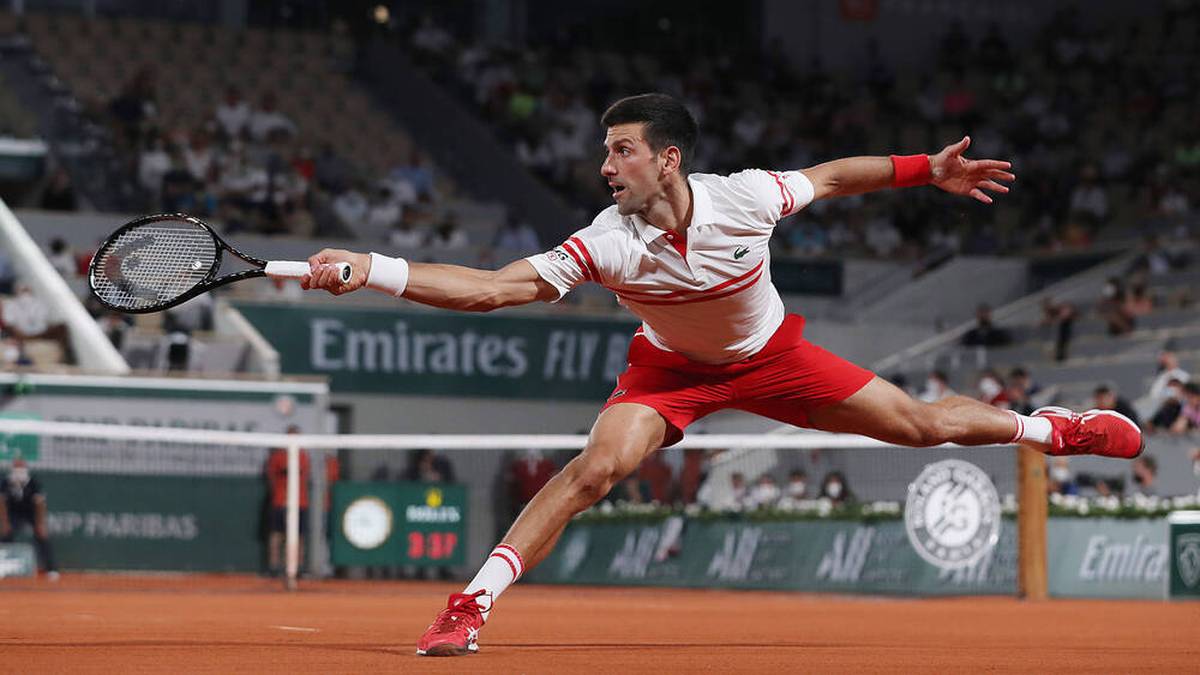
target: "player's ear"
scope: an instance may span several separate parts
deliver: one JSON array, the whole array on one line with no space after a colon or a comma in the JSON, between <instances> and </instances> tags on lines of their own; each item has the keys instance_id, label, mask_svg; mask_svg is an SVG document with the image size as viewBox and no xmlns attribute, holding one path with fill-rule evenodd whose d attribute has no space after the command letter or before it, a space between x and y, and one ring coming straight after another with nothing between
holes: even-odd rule
<instances>
[{"instance_id":1,"label":"player's ear","mask_svg":"<svg viewBox=\"0 0 1200 675\"><path fill-rule=\"evenodd\" d=\"M665 148L660 154L664 161L662 170L664 174L679 172L682 160L682 155L680 150L677 146L671 145Z\"/></svg>"}]
</instances>

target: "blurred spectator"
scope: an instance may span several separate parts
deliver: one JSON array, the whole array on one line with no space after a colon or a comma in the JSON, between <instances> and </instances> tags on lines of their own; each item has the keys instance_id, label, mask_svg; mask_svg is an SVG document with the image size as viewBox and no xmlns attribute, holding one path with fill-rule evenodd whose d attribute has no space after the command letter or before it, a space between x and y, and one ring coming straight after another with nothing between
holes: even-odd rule
<instances>
[{"instance_id":1,"label":"blurred spectator","mask_svg":"<svg viewBox=\"0 0 1200 675\"><path fill-rule=\"evenodd\" d=\"M408 467L405 472L404 479L411 482L432 483L456 483L454 470L451 463L432 449L417 449L410 454Z\"/></svg>"},{"instance_id":2,"label":"blurred spectator","mask_svg":"<svg viewBox=\"0 0 1200 675\"><path fill-rule=\"evenodd\" d=\"M700 488L698 494L698 502L712 511L729 511L740 510L746 505L748 489L744 474L735 471L729 477L729 483L724 486L719 486L711 474Z\"/></svg>"},{"instance_id":3,"label":"blurred spectator","mask_svg":"<svg viewBox=\"0 0 1200 675\"><path fill-rule=\"evenodd\" d=\"M1009 403L1008 392L1004 382L1000 375L994 370L989 369L981 373L978 383L978 399L990 405L1002 408L1007 408Z\"/></svg>"},{"instance_id":4,"label":"blurred spectator","mask_svg":"<svg viewBox=\"0 0 1200 675\"><path fill-rule=\"evenodd\" d=\"M468 247L470 243L466 234L459 226L456 218L452 215L447 215L430 238L430 244L434 249L451 250L460 250Z\"/></svg>"},{"instance_id":5,"label":"blurred spectator","mask_svg":"<svg viewBox=\"0 0 1200 675\"><path fill-rule=\"evenodd\" d=\"M1132 331L1135 326L1135 319L1128 311L1126 304L1126 294L1122 283L1120 279L1113 277L1106 282L1102 290L1101 299L1097 307L1097 311L1106 322L1109 334L1115 336L1122 335Z\"/></svg>"},{"instance_id":6,"label":"blurred spectator","mask_svg":"<svg viewBox=\"0 0 1200 675\"><path fill-rule=\"evenodd\" d=\"M272 92L268 91L263 93L259 107L251 112L247 128L251 139L257 142L264 142L278 134L289 136L295 135L296 129L295 125L290 118L277 109L276 95Z\"/></svg>"},{"instance_id":7,"label":"blurred spectator","mask_svg":"<svg viewBox=\"0 0 1200 675\"><path fill-rule=\"evenodd\" d=\"M78 209L78 200L68 172L61 166L52 171L43 189L39 204L40 209L54 211L74 211Z\"/></svg>"},{"instance_id":8,"label":"blurred spectator","mask_svg":"<svg viewBox=\"0 0 1200 675\"><path fill-rule=\"evenodd\" d=\"M36 552L40 566L50 580L58 580L58 574L49 537L48 508L45 494L39 482L31 473L26 460L16 457L3 483L4 499L0 500L0 542L11 543L22 527L27 524L32 530Z\"/></svg>"},{"instance_id":9,"label":"blurred spectator","mask_svg":"<svg viewBox=\"0 0 1200 675\"><path fill-rule=\"evenodd\" d=\"M679 477L679 499L685 505L697 503L698 494L705 477L708 460L706 451L698 448L690 448L683 451L683 461Z\"/></svg>"},{"instance_id":10,"label":"blurred spectator","mask_svg":"<svg viewBox=\"0 0 1200 675\"><path fill-rule=\"evenodd\" d=\"M926 380L925 387L918 398L922 401L929 403L935 402L957 394L949 385L946 373L940 370L935 370L930 373Z\"/></svg>"},{"instance_id":11,"label":"blurred spectator","mask_svg":"<svg viewBox=\"0 0 1200 675\"><path fill-rule=\"evenodd\" d=\"M1109 207L1108 197L1105 190L1099 183L1099 173L1097 167L1092 164L1087 164L1081 170L1079 182L1071 193L1069 204L1070 210L1077 214L1084 214L1097 222L1104 221L1108 215Z\"/></svg>"},{"instance_id":12,"label":"blurred spectator","mask_svg":"<svg viewBox=\"0 0 1200 675\"><path fill-rule=\"evenodd\" d=\"M288 460L286 447L271 448L264 471L270 498L270 508L268 520L268 572L275 577L283 573L283 545L286 537ZM300 568L303 568L304 552L305 548L303 542L308 530L309 485L311 478L311 468L308 452L301 448L299 455L299 562ZM299 426L290 425L285 432L290 435L300 434Z\"/></svg>"},{"instance_id":13,"label":"blurred spectator","mask_svg":"<svg viewBox=\"0 0 1200 675\"><path fill-rule=\"evenodd\" d=\"M70 280L76 278L76 268L75 253L63 238L55 237L49 242L47 258L53 268L66 280Z\"/></svg>"},{"instance_id":14,"label":"blurred spectator","mask_svg":"<svg viewBox=\"0 0 1200 675\"><path fill-rule=\"evenodd\" d=\"M747 507L753 509L762 509L773 508L777 506L782 493L773 476L769 473L765 473L760 476L747 496Z\"/></svg>"},{"instance_id":15,"label":"blurred spectator","mask_svg":"<svg viewBox=\"0 0 1200 675\"><path fill-rule=\"evenodd\" d=\"M15 285L16 275L15 269L11 260L4 250L0 250L0 295L8 295L12 293Z\"/></svg>"},{"instance_id":16,"label":"blurred spectator","mask_svg":"<svg viewBox=\"0 0 1200 675\"><path fill-rule=\"evenodd\" d=\"M1185 384L1190 380L1190 374L1180 366L1179 358L1173 346L1169 344L1163 347L1157 356L1158 372L1149 389L1148 396L1151 406L1156 409L1161 406L1172 396L1171 385L1172 379Z\"/></svg>"},{"instance_id":17,"label":"blurred spectator","mask_svg":"<svg viewBox=\"0 0 1200 675\"><path fill-rule=\"evenodd\" d=\"M644 485L649 497L649 501L669 506L673 501L673 473L671 468L665 461L661 452L654 452L645 458L639 468L637 474L639 481Z\"/></svg>"},{"instance_id":18,"label":"blurred spectator","mask_svg":"<svg viewBox=\"0 0 1200 675\"><path fill-rule=\"evenodd\" d=\"M428 157L418 150L414 149L410 154L407 163L396 164L388 174L387 181L403 186L404 190L413 196L405 200L408 203L420 200L428 200L435 197L434 175L429 165Z\"/></svg>"},{"instance_id":19,"label":"blurred spectator","mask_svg":"<svg viewBox=\"0 0 1200 675\"><path fill-rule=\"evenodd\" d=\"M1043 299L1041 325L1053 327L1055 334L1054 359L1060 362L1068 359L1070 342L1072 337L1073 326L1077 313L1073 305L1065 302L1061 303L1055 302L1051 297L1047 296Z\"/></svg>"},{"instance_id":20,"label":"blurred spectator","mask_svg":"<svg viewBox=\"0 0 1200 675\"><path fill-rule=\"evenodd\" d=\"M1011 342L1011 336L1007 330L994 326L991 316L991 307L985 304L980 304L976 312L976 325L963 335L962 344L966 346L972 346L995 347L1007 345Z\"/></svg>"},{"instance_id":21,"label":"blurred spectator","mask_svg":"<svg viewBox=\"0 0 1200 675\"><path fill-rule=\"evenodd\" d=\"M402 220L402 206L393 196L391 188L385 184L379 186L365 216L365 223L371 232L388 232Z\"/></svg>"},{"instance_id":22,"label":"blurred spectator","mask_svg":"<svg viewBox=\"0 0 1200 675\"><path fill-rule=\"evenodd\" d=\"M1036 407L1033 402L1028 388L1029 380L1027 376L1023 377L1010 376L1007 382L1005 394L1008 409L1022 415L1030 415Z\"/></svg>"},{"instance_id":23,"label":"blurred spectator","mask_svg":"<svg viewBox=\"0 0 1200 675\"><path fill-rule=\"evenodd\" d=\"M243 133L247 131L252 113L249 103L244 100L238 87L230 85L226 90L223 101L216 106L215 117L220 131L229 139L237 139L242 137Z\"/></svg>"},{"instance_id":24,"label":"blurred spectator","mask_svg":"<svg viewBox=\"0 0 1200 675\"><path fill-rule=\"evenodd\" d=\"M29 340L45 339L59 342L65 355L69 349L66 325L59 323L52 324L47 306L34 295L28 284L17 284L16 293L13 297L4 299L0 308L0 326L13 335L19 344Z\"/></svg>"},{"instance_id":25,"label":"blurred spectator","mask_svg":"<svg viewBox=\"0 0 1200 675\"><path fill-rule=\"evenodd\" d=\"M558 467L538 449L528 449L519 457L513 458L509 465L508 478L511 498L514 509L512 514L514 518L537 493L558 471Z\"/></svg>"},{"instance_id":26,"label":"blurred spectator","mask_svg":"<svg viewBox=\"0 0 1200 675\"><path fill-rule=\"evenodd\" d=\"M1050 494L1071 495L1078 495L1078 488L1069 466L1068 457L1054 457L1048 470L1048 478L1047 489Z\"/></svg>"},{"instance_id":27,"label":"blurred spectator","mask_svg":"<svg viewBox=\"0 0 1200 675\"><path fill-rule=\"evenodd\" d=\"M1131 290L1125 301L1124 312L1135 321L1139 317L1148 315L1153 312L1154 304L1153 298L1149 294L1145 285L1140 283L1132 286Z\"/></svg>"},{"instance_id":28,"label":"blurred spectator","mask_svg":"<svg viewBox=\"0 0 1200 675\"><path fill-rule=\"evenodd\" d=\"M1157 462L1153 456L1147 455L1141 455L1134 460L1132 466L1132 478L1137 493L1148 496L1156 495Z\"/></svg>"},{"instance_id":29,"label":"blurred spectator","mask_svg":"<svg viewBox=\"0 0 1200 675\"><path fill-rule=\"evenodd\" d=\"M829 499L835 507L839 507L844 506L854 501L854 496L848 485L844 475L839 471L834 470L828 473L823 479L820 491L819 498Z\"/></svg>"},{"instance_id":30,"label":"blurred spectator","mask_svg":"<svg viewBox=\"0 0 1200 675\"><path fill-rule=\"evenodd\" d=\"M1140 427L1141 425L1139 417L1130 403L1116 392L1114 388L1105 384L1096 387L1093 392L1093 406L1098 409L1114 411L1128 418Z\"/></svg>"},{"instance_id":31,"label":"blurred spectator","mask_svg":"<svg viewBox=\"0 0 1200 675\"><path fill-rule=\"evenodd\" d=\"M807 499L807 473L802 469L794 469L789 474L788 481L783 489L783 493L779 503L783 507L796 506L798 503Z\"/></svg>"},{"instance_id":32,"label":"blurred spectator","mask_svg":"<svg viewBox=\"0 0 1200 675\"><path fill-rule=\"evenodd\" d=\"M392 246L402 249L419 249L424 245L426 238L425 233L415 228L412 210L406 209L389 234L389 242Z\"/></svg>"},{"instance_id":33,"label":"blurred spectator","mask_svg":"<svg viewBox=\"0 0 1200 675\"><path fill-rule=\"evenodd\" d=\"M370 203L358 185L347 189L334 198L332 205L333 212L342 225L351 231L355 231L365 219L370 207Z\"/></svg>"},{"instance_id":34,"label":"blurred spectator","mask_svg":"<svg viewBox=\"0 0 1200 675\"><path fill-rule=\"evenodd\" d=\"M1171 432L1177 434L1183 434L1193 430L1200 429L1200 385L1193 381L1183 385L1183 402L1179 414L1170 427Z\"/></svg>"},{"instance_id":35,"label":"blurred spectator","mask_svg":"<svg viewBox=\"0 0 1200 675\"><path fill-rule=\"evenodd\" d=\"M1147 424L1147 431L1154 432L1160 430L1171 430L1175 423L1180 417L1187 398L1184 381L1173 377L1168 383L1165 395L1160 404L1152 410L1151 416Z\"/></svg>"},{"instance_id":36,"label":"blurred spectator","mask_svg":"<svg viewBox=\"0 0 1200 675\"><path fill-rule=\"evenodd\" d=\"M502 226L495 239L494 247L508 255L516 256L541 251L541 246L536 232L528 222L516 218L510 215Z\"/></svg>"}]
</instances>

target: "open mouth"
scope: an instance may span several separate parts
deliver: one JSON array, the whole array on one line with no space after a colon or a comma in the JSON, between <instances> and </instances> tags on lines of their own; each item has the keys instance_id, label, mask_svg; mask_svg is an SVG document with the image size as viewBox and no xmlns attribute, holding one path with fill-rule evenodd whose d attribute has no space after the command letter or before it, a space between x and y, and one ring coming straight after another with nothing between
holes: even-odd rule
<instances>
[{"instance_id":1,"label":"open mouth","mask_svg":"<svg viewBox=\"0 0 1200 675\"><path fill-rule=\"evenodd\" d=\"M612 190L612 194L614 199L618 197L625 192L627 188L621 184L609 183L610 187Z\"/></svg>"}]
</instances>

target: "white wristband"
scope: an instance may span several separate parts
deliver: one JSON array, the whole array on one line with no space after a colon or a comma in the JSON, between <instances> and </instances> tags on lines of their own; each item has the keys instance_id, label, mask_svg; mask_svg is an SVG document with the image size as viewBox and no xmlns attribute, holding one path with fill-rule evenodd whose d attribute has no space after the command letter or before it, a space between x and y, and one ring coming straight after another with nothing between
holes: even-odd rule
<instances>
[{"instance_id":1,"label":"white wristband","mask_svg":"<svg viewBox=\"0 0 1200 675\"><path fill-rule=\"evenodd\" d=\"M394 258L370 252L371 264L366 284L368 288L387 293L396 297L401 297L407 286L409 275L409 263L403 258Z\"/></svg>"}]
</instances>

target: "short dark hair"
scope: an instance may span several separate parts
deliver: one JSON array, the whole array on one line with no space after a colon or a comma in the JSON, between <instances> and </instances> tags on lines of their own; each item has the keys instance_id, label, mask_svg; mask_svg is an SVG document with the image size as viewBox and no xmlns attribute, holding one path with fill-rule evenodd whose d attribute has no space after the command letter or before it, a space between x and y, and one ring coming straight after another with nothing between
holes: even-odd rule
<instances>
[{"instance_id":1,"label":"short dark hair","mask_svg":"<svg viewBox=\"0 0 1200 675\"><path fill-rule=\"evenodd\" d=\"M681 155L681 171L690 167L699 133L698 125L686 106L672 96L660 93L649 93L622 98L611 105L602 116L601 122L606 129L620 124L643 123L645 139L653 151L658 152L670 146L679 148Z\"/></svg>"}]
</instances>

